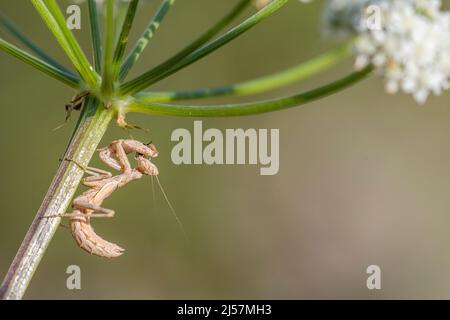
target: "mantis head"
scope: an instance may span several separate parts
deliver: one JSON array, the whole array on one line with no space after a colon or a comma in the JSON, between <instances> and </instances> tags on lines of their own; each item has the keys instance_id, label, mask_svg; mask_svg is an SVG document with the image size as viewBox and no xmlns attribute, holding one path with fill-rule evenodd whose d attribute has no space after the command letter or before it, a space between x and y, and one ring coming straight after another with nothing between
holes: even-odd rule
<instances>
[{"instance_id":1,"label":"mantis head","mask_svg":"<svg viewBox=\"0 0 450 320\"><path fill-rule=\"evenodd\" d=\"M142 154L138 154L136 155L137 169L138 171L145 175L152 176L157 176L159 173L158 169L155 164L152 163L149 158Z\"/></svg>"}]
</instances>

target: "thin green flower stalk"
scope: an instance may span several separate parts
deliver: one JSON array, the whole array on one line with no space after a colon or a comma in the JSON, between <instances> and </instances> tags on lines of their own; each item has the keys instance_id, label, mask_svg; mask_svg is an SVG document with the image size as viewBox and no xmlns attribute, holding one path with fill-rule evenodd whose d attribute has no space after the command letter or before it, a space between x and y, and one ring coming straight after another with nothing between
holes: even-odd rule
<instances>
[{"instance_id":1,"label":"thin green flower stalk","mask_svg":"<svg viewBox=\"0 0 450 320\"><path fill-rule=\"evenodd\" d=\"M259 93L279 88L310 77L331 67L349 55L349 43L344 44L308 61L280 72L244 82L213 88L202 88L191 91L143 92L142 90L152 85L203 58L238 37L283 8L289 0L274 0L243 21L217 37L217 35L248 7L252 0L241 0L228 12L190 44L154 68L129 81L124 80L130 70L141 56L155 34L162 25L163 20L174 6L174 0L162 0L159 9L151 19L138 41L132 45L126 55L130 32L134 21L138 0L128 1L126 7L115 7L115 0L107 0L101 4L105 13L103 24L104 32L100 33L100 16L96 0L87 0L89 14L93 53L92 63L87 57L73 34L67 27L64 16L55 0L30 0L33 5L71 62L76 74L60 64L37 46L6 18L0 16L0 27L10 33L28 49L30 53L0 38L0 50L9 54L87 96L75 129L52 183L32 224L0 288L0 297L4 299L20 299L24 294L60 222L60 218L48 218L65 212L81 180L83 172L77 165L64 159L72 159L83 165L88 165L104 134L114 118L121 127L128 127L124 116L130 112L175 116L206 116L210 117L239 116L276 111L301 105L327 96L352 85L365 78L372 70L371 66L330 83L308 91L277 99L244 103L216 105L177 105L169 102L184 99L200 99L226 95L240 96Z\"/></svg>"},{"instance_id":2,"label":"thin green flower stalk","mask_svg":"<svg viewBox=\"0 0 450 320\"><path fill-rule=\"evenodd\" d=\"M181 60L198 49L212 39L241 13L248 7L252 0L241 0L233 9L207 30L189 45L182 49L177 53L163 62L152 70L155 73L170 69L172 67ZM122 67L121 79L123 80L128 73L126 62ZM138 44L140 41L144 41L139 39Z\"/></svg>"},{"instance_id":3,"label":"thin green flower stalk","mask_svg":"<svg viewBox=\"0 0 450 320\"><path fill-rule=\"evenodd\" d=\"M290 0L273 0L271 3L243 22L216 39L206 44L190 54L170 68L166 70L161 70L157 67L153 70L148 71L135 79L123 84L120 91L121 95L131 95L136 93L155 83L188 66L202 58L218 49L252 28L262 21L282 8Z\"/></svg>"},{"instance_id":4,"label":"thin green flower stalk","mask_svg":"<svg viewBox=\"0 0 450 320\"><path fill-rule=\"evenodd\" d=\"M89 16L91 36L92 40L92 44L94 59L94 67L97 73L101 73L102 55L103 57L102 44L100 29L99 15L97 7L96 0L88 0L88 4Z\"/></svg>"},{"instance_id":5,"label":"thin green flower stalk","mask_svg":"<svg viewBox=\"0 0 450 320\"><path fill-rule=\"evenodd\" d=\"M114 89L113 62L113 54L115 38L116 31L115 33L114 15L115 7L114 0L106 0L106 13L105 34L106 32L105 43L103 53L103 63L102 67L103 71L101 91L108 101L107 104L109 108L111 103L109 100L112 98Z\"/></svg>"},{"instance_id":6,"label":"thin green flower stalk","mask_svg":"<svg viewBox=\"0 0 450 320\"><path fill-rule=\"evenodd\" d=\"M32 3L64 50L78 72L88 87L95 88L100 80L99 76L93 69L77 41L72 33L68 28L66 24L66 21L60 9L55 0L31 0Z\"/></svg>"},{"instance_id":7,"label":"thin green flower stalk","mask_svg":"<svg viewBox=\"0 0 450 320\"><path fill-rule=\"evenodd\" d=\"M114 81L118 81L119 79L122 61L128 41L128 38L136 12L137 6L139 4L139 0L131 0L127 12L122 28L112 62L113 78Z\"/></svg>"},{"instance_id":8,"label":"thin green flower stalk","mask_svg":"<svg viewBox=\"0 0 450 320\"><path fill-rule=\"evenodd\" d=\"M163 0L155 15L153 17L149 22L146 28L139 39L136 43L133 48L128 55L125 61L121 67L120 74L120 79L123 80L129 72L144 50L161 24L166 15L169 11L171 7L175 2L175 0Z\"/></svg>"},{"instance_id":9,"label":"thin green flower stalk","mask_svg":"<svg viewBox=\"0 0 450 320\"><path fill-rule=\"evenodd\" d=\"M132 100L122 111L124 113L132 112L139 113L145 113L159 115L184 116L197 117L222 117L251 115L276 111L288 108L297 107L332 94L346 88L364 78L374 69L371 65L362 70L353 73L343 78L331 83L315 89L291 96L277 99L238 104L210 105L181 105L153 103L145 103L137 99Z\"/></svg>"},{"instance_id":10,"label":"thin green flower stalk","mask_svg":"<svg viewBox=\"0 0 450 320\"><path fill-rule=\"evenodd\" d=\"M160 92L142 92L135 95L136 100L142 103L148 103L157 102L161 103L179 100L197 99L229 95L239 96L256 94L279 88L310 77L326 70L349 56L352 52L353 40L349 42L300 64L299 65L277 73L240 83L222 86L192 90Z\"/></svg>"},{"instance_id":11,"label":"thin green flower stalk","mask_svg":"<svg viewBox=\"0 0 450 320\"><path fill-rule=\"evenodd\" d=\"M24 51L2 39L0 39L0 49L8 53L22 61L39 70L71 87L76 89L80 87L80 79L71 73L67 73L66 71L62 70L57 67L46 62Z\"/></svg>"},{"instance_id":12,"label":"thin green flower stalk","mask_svg":"<svg viewBox=\"0 0 450 320\"><path fill-rule=\"evenodd\" d=\"M0 12L0 24L15 37L28 48L40 58L44 61L58 69L65 72L65 73L73 75L73 73L49 55L41 48L27 37L12 21L2 14Z\"/></svg>"}]
</instances>

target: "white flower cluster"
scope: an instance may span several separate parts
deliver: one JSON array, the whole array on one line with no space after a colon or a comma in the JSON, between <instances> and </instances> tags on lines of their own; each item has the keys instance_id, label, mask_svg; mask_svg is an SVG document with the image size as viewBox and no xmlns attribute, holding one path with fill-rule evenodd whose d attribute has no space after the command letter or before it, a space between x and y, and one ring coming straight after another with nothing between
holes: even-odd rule
<instances>
[{"instance_id":1,"label":"white flower cluster","mask_svg":"<svg viewBox=\"0 0 450 320\"><path fill-rule=\"evenodd\" d=\"M356 67L361 68L372 63L379 72L383 74L386 81L386 91L394 94L400 90L413 96L418 103L424 104L430 94L440 95L442 91L450 88L449 78L450 74L450 13L441 11L441 0L377 0L372 3L372 11L362 15L363 20L357 31L359 35L355 46L356 54Z\"/></svg>"}]
</instances>

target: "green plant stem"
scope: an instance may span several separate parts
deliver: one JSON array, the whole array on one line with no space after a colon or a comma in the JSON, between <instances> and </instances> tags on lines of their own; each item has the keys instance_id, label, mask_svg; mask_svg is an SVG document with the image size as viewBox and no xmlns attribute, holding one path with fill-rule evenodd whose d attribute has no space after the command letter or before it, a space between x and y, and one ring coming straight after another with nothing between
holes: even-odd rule
<instances>
[{"instance_id":1,"label":"green plant stem","mask_svg":"<svg viewBox=\"0 0 450 320\"><path fill-rule=\"evenodd\" d=\"M142 92L135 95L138 100L145 103L158 102L167 102L181 100L205 98L218 96L231 95L235 96L255 94L282 87L307 78L312 76L329 68L350 55L353 41L340 46L289 69L263 77L240 83L216 87L181 91L157 92Z\"/></svg>"},{"instance_id":2,"label":"green plant stem","mask_svg":"<svg viewBox=\"0 0 450 320\"><path fill-rule=\"evenodd\" d=\"M81 75L87 85L95 88L99 79L99 75L94 71L90 63L77 40L67 25L66 19L56 1L57 0L44 0L47 5L49 11L53 16L68 45L70 49L69 51L74 54L74 58L79 66Z\"/></svg>"},{"instance_id":3,"label":"green plant stem","mask_svg":"<svg viewBox=\"0 0 450 320\"><path fill-rule=\"evenodd\" d=\"M22 32L19 29L12 21L2 14L0 12L0 23L6 29L15 37L20 41L27 47L35 54L44 61L58 69L63 71L68 74L70 74L76 77L72 72L49 55L41 48L31 40Z\"/></svg>"},{"instance_id":4,"label":"green plant stem","mask_svg":"<svg viewBox=\"0 0 450 320\"><path fill-rule=\"evenodd\" d=\"M80 86L80 78L71 73L67 73L64 71L46 62L39 59L17 47L0 38L0 49L6 52L37 69L54 78L70 86L70 87L78 89Z\"/></svg>"},{"instance_id":5,"label":"green plant stem","mask_svg":"<svg viewBox=\"0 0 450 320\"><path fill-rule=\"evenodd\" d=\"M119 75L123 57L129 38L129 34L132 26L136 11L139 0L131 0L123 24L113 59L113 77L114 81L119 80Z\"/></svg>"},{"instance_id":6,"label":"green plant stem","mask_svg":"<svg viewBox=\"0 0 450 320\"><path fill-rule=\"evenodd\" d=\"M373 70L373 66L369 66L364 69L353 73L341 79L321 87L302 93L296 95L278 99L248 103L238 104L214 105L179 105L151 103L143 103L136 99L130 102L121 112L123 113L132 112L164 115L198 117L217 117L250 115L275 111L302 105L327 96L346 88L364 78Z\"/></svg>"},{"instance_id":7,"label":"green plant stem","mask_svg":"<svg viewBox=\"0 0 450 320\"><path fill-rule=\"evenodd\" d=\"M120 79L123 80L129 72L144 50L153 36L168 12L176 0L164 0L161 4L156 13L149 22L146 28L133 48L128 55L123 64L120 71Z\"/></svg>"},{"instance_id":8,"label":"green plant stem","mask_svg":"<svg viewBox=\"0 0 450 320\"><path fill-rule=\"evenodd\" d=\"M154 73L160 73L172 67L182 59L190 54L199 48L210 40L222 30L226 26L240 14L249 4L251 0L241 0L231 11L190 44L168 59L151 70ZM130 68L123 66L121 73L121 81L126 77L128 73Z\"/></svg>"},{"instance_id":9,"label":"green plant stem","mask_svg":"<svg viewBox=\"0 0 450 320\"><path fill-rule=\"evenodd\" d=\"M132 95L161 80L186 67L216 50L228 43L253 27L286 5L289 0L273 0L272 2L252 16L240 24L216 39L204 45L177 63L169 69L159 69L162 67L157 67L157 69L151 70L132 80L122 85L120 92L123 95Z\"/></svg>"},{"instance_id":10,"label":"green plant stem","mask_svg":"<svg viewBox=\"0 0 450 320\"><path fill-rule=\"evenodd\" d=\"M113 60L113 55L115 36L114 13L114 0L107 0L106 5L106 11L105 46L103 59L103 63L102 90L103 94L108 98L110 98L114 90L113 72L113 68L112 64Z\"/></svg>"},{"instance_id":11,"label":"green plant stem","mask_svg":"<svg viewBox=\"0 0 450 320\"><path fill-rule=\"evenodd\" d=\"M21 299L25 292L55 232L59 227L61 218L53 216L66 212L72 198L76 191L84 173L75 163L63 160L60 165L40 208L23 241L0 288L0 299ZM87 166L114 115L114 110L106 110L95 100L88 98L85 103L84 111L80 116L79 124L62 159L72 159L81 164Z\"/></svg>"},{"instance_id":12,"label":"green plant stem","mask_svg":"<svg viewBox=\"0 0 450 320\"><path fill-rule=\"evenodd\" d=\"M97 6L95 0L88 0L89 15L90 19L90 24L92 43L93 50L94 56L94 67L97 73L101 73L102 53L102 47L100 29L99 16Z\"/></svg>"},{"instance_id":13,"label":"green plant stem","mask_svg":"<svg viewBox=\"0 0 450 320\"><path fill-rule=\"evenodd\" d=\"M98 74L94 71L77 41L70 30L67 27L65 18L55 0L31 0L37 11L60 44L62 48L86 84L88 86L92 88L96 87L99 80Z\"/></svg>"}]
</instances>

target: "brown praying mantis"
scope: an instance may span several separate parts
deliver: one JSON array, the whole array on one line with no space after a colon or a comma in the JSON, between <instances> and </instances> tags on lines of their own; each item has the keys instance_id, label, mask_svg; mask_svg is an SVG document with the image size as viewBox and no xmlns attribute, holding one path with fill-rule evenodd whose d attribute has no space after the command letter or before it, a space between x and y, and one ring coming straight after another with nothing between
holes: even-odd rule
<instances>
[{"instance_id":1,"label":"brown praying mantis","mask_svg":"<svg viewBox=\"0 0 450 320\"><path fill-rule=\"evenodd\" d=\"M74 162L89 175L80 182L89 189L73 200L73 212L45 217L68 217L70 221L70 229L75 240L81 248L93 255L109 258L117 257L123 254L124 249L114 243L107 241L96 234L90 222L90 218L99 217L114 217L115 211L102 207L102 202L116 190L135 180L141 179L145 175L155 177L167 203L178 223L183 234L187 238L182 224L168 198L158 178L158 169L150 160L158 156L158 152L152 143L147 144L131 139L113 141L109 146L99 150L99 157L104 163L113 169L122 172L114 176L108 171L90 167L85 167L70 158L65 160ZM53 130L61 128L68 120L73 110L80 110L84 100L90 93L86 91L76 94L69 103L65 105L66 113L65 122ZM140 127L127 124L119 113L117 120L119 126L125 128L138 128ZM127 155L135 152L136 168L132 168Z\"/></svg>"},{"instance_id":2,"label":"brown praying mantis","mask_svg":"<svg viewBox=\"0 0 450 320\"><path fill-rule=\"evenodd\" d=\"M96 234L90 223L90 218L97 217L114 217L114 211L101 206L103 201L108 197L116 190L135 180L141 179L144 175L151 176L158 176L158 168L151 162L151 158L158 157L158 152L153 144L145 144L136 140L127 139L129 140L117 140L112 142L108 147L101 149L99 154L100 158L105 164L121 173L115 176L109 172L104 170L88 167L85 168L75 162L79 166L90 176L82 179L81 183L89 188L89 189L73 200L73 211L59 216L70 218L70 226L71 232L75 240L82 249L94 255L109 258L117 257L123 254L124 249L114 243L107 241ZM132 168L127 155L135 152L136 168ZM74 160L67 159L69 162Z\"/></svg>"}]
</instances>

